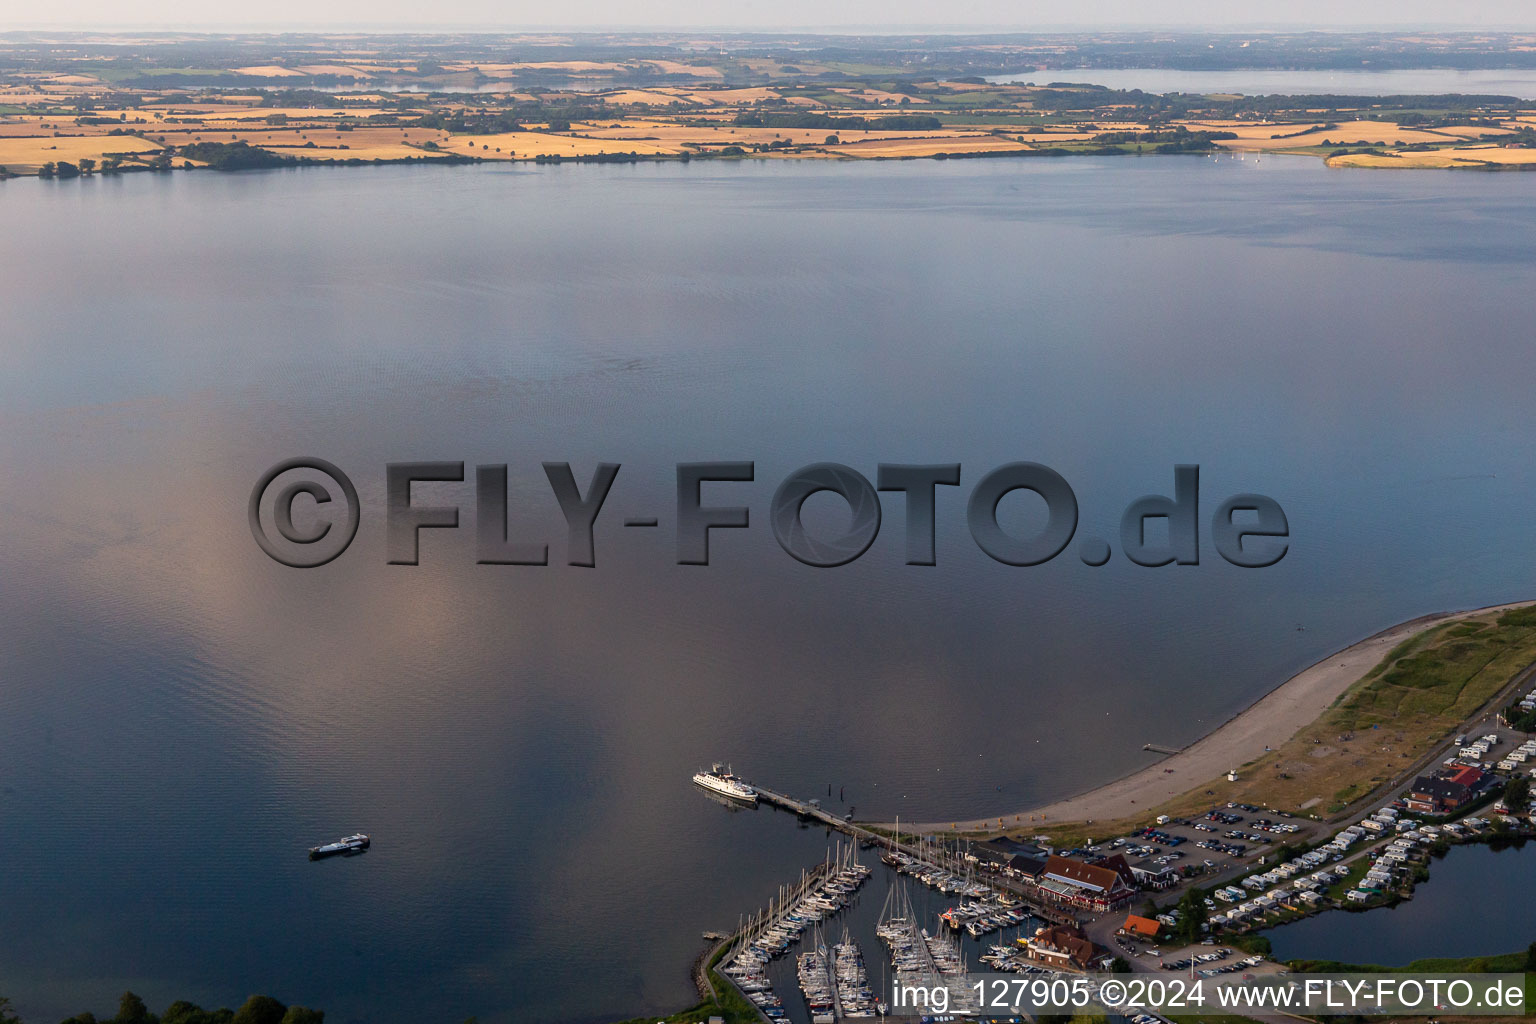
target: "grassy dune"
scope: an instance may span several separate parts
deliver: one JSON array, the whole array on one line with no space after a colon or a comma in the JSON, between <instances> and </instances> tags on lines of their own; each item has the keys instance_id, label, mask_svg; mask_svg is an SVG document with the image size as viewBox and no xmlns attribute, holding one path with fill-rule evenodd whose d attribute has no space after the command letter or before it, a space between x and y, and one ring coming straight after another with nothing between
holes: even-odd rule
<instances>
[{"instance_id":1,"label":"grassy dune","mask_svg":"<svg viewBox=\"0 0 1536 1024\"><path fill-rule=\"evenodd\" d=\"M1487 612L1448 622L1399 644L1336 701L1326 713L1275 750L1239 768L1239 781L1211 780L1136 818L1040 830L1064 842L1123 833L1150 822L1156 815L1188 816L1229 800L1325 817L1342 812L1351 804L1387 785L1410 781L1412 770L1423 756L1465 727L1469 720L1536 661L1536 606L1501 612Z\"/></svg>"}]
</instances>

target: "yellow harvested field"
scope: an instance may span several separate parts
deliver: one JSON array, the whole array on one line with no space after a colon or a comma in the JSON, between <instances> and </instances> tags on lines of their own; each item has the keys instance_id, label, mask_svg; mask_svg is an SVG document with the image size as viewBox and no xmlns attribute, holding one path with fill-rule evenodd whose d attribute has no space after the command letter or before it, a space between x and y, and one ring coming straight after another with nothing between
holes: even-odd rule
<instances>
[{"instance_id":1,"label":"yellow harvested field","mask_svg":"<svg viewBox=\"0 0 1536 1024\"><path fill-rule=\"evenodd\" d=\"M1482 147L1463 147L1422 152L1410 152L1392 156L1363 153L1327 158L1326 163L1332 167L1353 167L1419 169L1442 169L1452 167L1473 167L1485 164L1512 165L1536 165L1536 149L1507 149L1499 147L1486 146Z\"/></svg>"},{"instance_id":2,"label":"yellow harvested field","mask_svg":"<svg viewBox=\"0 0 1536 1024\"><path fill-rule=\"evenodd\" d=\"M700 103L711 104L733 104L754 103L762 100L779 99L779 93L765 87L749 87L729 89L702 89L681 91L682 96Z\"/></svg>"},{"instance_id":3,"label":"yellow harvested field","mask_svg":"<svg viewBox=\"0 0 1536 1024\"><path fill-rule=\"evenodd\" d=\"M21 122L0 122L0 137L12 137L49 136L53 134L51 129L41 129L36 120ZM84 134L83 130L79 132L72 131L71 134Z\"/></svg>"},{"instance_id":4,"label":"yellow harvested field","mask_svg":"<svg viewBox=\"0 0 1536 1024\"><path fill-rule=\"evenodd\" d=\"M521 159L539 156L553 156L572 157L636 152L645 155L674 154L682 150L650 142L604 138L586 138L531 132L515 132L490 135L454 136L438 143L443 151L492 159Z\"/></svg>"},{"instance_id":5,"label":"yellow harvested field","mask_svg":"<svg viewBox=\"0 0 1536 1024\"><path fill-rule=\"evenodd\" d=\"M624 139L644 141L676 151L688 144L709 147L769 145L777 141L786 141L794 145L822 145L829 135L836 135L843 143L941 139L984 139L992 137L982 133L951 130L941 130L921 132L907 131L902 132L828 129L795 129L734 126L711 126L681 125L662 122L649 123L629 121L614 126L596 127L582 132L594 138L620 141L627 152L628 143Z\"/></svg>"},{"instance_id":6,"label":"yellow harvested field","mask_svg":"<svg viewBox=\"0 0 1536 1024\"><path fill-rule=\"evenodd\" d=\"M273 78L286 77L303 77L303 72L274 65L264 65L262 66L251 66L235 68L233 73L255 77L269 77Z\"/></svg>"},{"instance_id":7,"label":"yellow harvested field","mask_svg":"<svg viewBox=\"0 0 1536 1024\"><path fill-rule=\"evenodd\" d=\"M94 136L63 138L44 137L24 138L0 138L0 165L14 171L33 170L49 162L65 161L76 163L83 157L100 161L109 154L153 153L162 148L158 145L132 136Z\"/></svg>"},{"instance_id":8,"label":"yellow harvested field","mask_svg":"<svg viewBox=\"0 0 1536 1024\"><path fill-rule=\"evenodd\" d=\"M237 138L249 144L275 153L313 159L329 159L392 160L433 155L420 146L428 140L443 142L445 135L435 130L414 128L407 130L379 127L346 132L311 130L301 132L285 131L254 131L223 134L203 133L207 141L233 141ZM305 144L314 143L312 148Z\"/></svg>"},{"instance_id":9,"label":"yellow harvested field","mask_svg":"<svg viewBox=\"0 0 1536 1024\"><path fill-rule=\"evenodd\" d=\"M1231 132L1244 142L1254 141L1269 142L1276 135L1290 135L1324 129L1324 123L1316 121L1286 124L1239 122L1202 121L1189 123L1191 130L1205 130Z\"/></svg>"},{"instance_id":10,"label":"yellow harvested field","mask_svg":"<svg viewBox=\"0 0 1536 1024\"><path fill-rule=\"evenodd\" d=\"M379 160L399 160L409 158L431 158L435 155L430 151L400 143L352 146L345 149L332 146L318 145L314 148L272 145L260 147L278 155L293 156L303 159L325 161L329 160L342 161L357 159L366 161Z\"/></svg>"},{"instance_id":11,"label":"yellow harvested field","mask_svg":"<svg viewBox=\"0 0 1536 1024\"><path fill-rule=\"evenodd\" d=\"M1457 138L1475 140L1485 135L1508 135L1515 129L1504 127L1495 128L1471 125L1456 125L1427 129L1406 129L1373 121L1358 121L1343 123L1329 129L1320 121L1286 124L1258 124L1247 122L1198 121L1188 123L1191 128L1233 132L1239 139L1224 142L1230 148L1253 149L1272 149L1319 144L1324 137L1333 142L1383 141L1393 145L1422 141L1429 142L1444 142ZM1292 138L1274 139L1274 135L1296 136Z\"/></svg>"},{"instance_id":12,"label":"yellow harvested field","mask_svg":"<svg viewBox=\"0 0 1536 1024\"><path fill-rule=\"evenodd\" d=\"M664 106L679 101L681 97L673 93L658 91L628 89L609 93L598 94L608 103L625 105L640 104L659 105Z\"/></svg>"},{"instance_id":13,"label":"yellow harvested field","mask_svg":"<svg viewBox=\"0 0 1536 1024\"><path fill-rule=\"evenodd\" d=\"M498 63L464 62L445 65L450 70L456 69L469 70L477 69L487 74L498 72L514 72L519 70L581 72L617 71L622 69L623 65L613 62L601 62L575 60L571 61Z\"/></svg>"},{"instance_id":14,"label":"yellow harvested field","mask_svg":"<svg viewBox=\"0 0 1536 1024\"><path fill-rule=\"evenodd\" d=\"M1435 131L1446 135L1475 140L1485 135L1494 136L1513 134L1517 129L1505 127L1496 128L1471 125L1454 125L1435 129Z\"/></svg>"},{"instance_id":15,"label":"yellow harvested field","mask_svg":"<svg viewBox=\"0 0 1536 1024\"><path fill-rule=\"evenodd\" d=\"M912 105L929 104L931 100L920 96L908 96L879 89L837 88L832 91L866 102L877 103L885 101L899 103L904 99L910 99Z\"/></svg>"},{"instance_id":16,"label":"yellow harvested field","mask_svg":"<svg viewBox=\"0 0 1536 1024\"><path fill-rule=\"evenodd\" d=\"M373 70L335 64L320 64L316 65L299 65L297 70L308 75L364 76L371 75Z\"/></svg>"},{"instance_id":17,"label":"yellow harvested field","mask_svg":"<svg viewBox=\"0 0 1536 1024\"><path fill-rule=\"evenodd\" d=\"M1374 144L1399 145L1423 142L1446 142L1446 136L1435 131L1405 128L1390 123L1373 121L1353 121L1340 123L1332 128L1322 128L1294 137L1277 139L1257 137L1218 141L1218 145L1234 149L1263 151L1321 145L1326 138L1331 144ZM1271 134L1290 134L1303 126L1265 126L1272 128Z\"/></svg>"},{"instance_id":18,"label":"yellow harvested field","mask_svg":"<svg viewBox=\"0 0 1536 1024\"><path fill-rule=\"evenodd\" d=\"M837 146L835 152L840 155L865 158L916 157L932 156L938 153L985 152L1022 152L1031 148L1007 138L984 135L982 136L935 138L913 138L865 141Z\"/></svg>"},{"instance_id":19,"label":"yellow harvested field","mask_svg":"<svg viewBox=\"0 0 1536 1024\"><path fill-rule=\"evenodd\" d=\"M1523 148L1481 147L1461 147L1454 151L1463 157L1498 164L1522 165L1536 163L1536 149Z\"/></svg>"},{"instance_id":20,"label":"yellow harvested field","mask_svg":"<svg viewBox=\"0 0 1536 1024\"><path fill-rule=\"evenodd\" d=\"M20 105L46 103L52 98L49 94L34 90L26 89L18 89L0 92L0 98L6 102Z\"/></svg>"}]
</instances>

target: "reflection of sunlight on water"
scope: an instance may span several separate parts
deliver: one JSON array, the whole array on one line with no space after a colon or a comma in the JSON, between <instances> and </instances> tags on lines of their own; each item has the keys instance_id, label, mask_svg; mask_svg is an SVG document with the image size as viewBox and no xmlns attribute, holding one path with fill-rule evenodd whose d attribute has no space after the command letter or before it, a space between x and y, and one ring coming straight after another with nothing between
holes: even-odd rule
<instances>
[{"instance_id":1,"label":"reflection of sunlight on water","mask_svg":"<svg viewBox=\"0 0 1536 1024\"><path fill-rule=\"evenodd\" d=\"M1523 324L1505 319L1531 287L1529 260L1494 272L1456 247L1529 252L1529 210L1489 176L1469 176L1453 199L1422 176L1331 176L1309 164L1257 176L1174 159L1126 164L821 167L418 169L121 181L109 191L45 191L11 211L0 294L12 329L0 358L0 770L5 872L19 883L1 916L0 989L60 1017L141 987L152 1001L229 1002L262 962L292 1000L377 1019L433 990L461 1017L611 1018L683 1003L697 933L726 925L824 852L825 839L772 812L720 813L687 778L714 757L792 794L842 789L863 816L964 817L1016 810L1140 767L1146 741L1183 745L1330 649L1422 612L1521 597L1532 569L1515 507L1530 504L1528 350ZM1118 512L1137 495L1171 489L1174 463L1201 462L1203 518L1228 494L1255 489L1280 499L1293 523L1294 552L1274 570L1233 570L1204 545L1199 568L1084 567L1072 547L1049 565L1019 570L988 561L964 529L965 498L984 472L1018 458L1052 465L1077 492L1080 536L1118 537ZM849 567L815 571L773 543L766 503L788 472L813 461L841 461L873 478L879 462L962 462L962 486L939 489L936 567L903 566L905 511L888 500L876 545ZM552 546L547 568L475 566L473 483L432 492L462 505L461 530L424 535L420 567L386 566L382 513L384 463L420 457L509 464L511 529ZM365 511L353 549L319 571L284 570L258 552L244 520L249 486L274 461L302 453L330 458L355 478ZM757 480L709 491L709 502L751 506L752 529L715 532L709 568L675 565L675 462L756 459ZM564 566L565 532L539 462L623 463L597 528L597 569ZM375 836L369 857L312 870L302 851L355 828ZM1298 242L1318 210L1350 244ZM153 266L119 258L142 245L159 253ZM622 518L648 514L658 530L624 530ZM614 983L581 986L596 959ZM88 231L99 246L53 248Z\"/></svg>"}]
</instances>

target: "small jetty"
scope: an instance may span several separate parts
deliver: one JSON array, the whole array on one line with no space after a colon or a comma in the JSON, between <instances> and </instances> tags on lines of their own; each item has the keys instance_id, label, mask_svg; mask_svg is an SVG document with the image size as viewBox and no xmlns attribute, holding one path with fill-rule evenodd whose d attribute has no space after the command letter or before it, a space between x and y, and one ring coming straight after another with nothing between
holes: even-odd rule
<instances>
[{"instance_id":1,"label":"small jetty","mask_svg":"<svg viewBox=\"0 0 1536 1024\"><path fill-rule=\"evenodd\" d=\"M830 975L828 953L818 929L814 948L800 954L797 959L797 971L800 988L813 1024L835 1024L837 1013L837 995Z\"/></svg>"},{"instance_id":2,"label":"small jetty","mask_svg":"<svg viewBox=\"0 0 1536 1024\"><path fill-rule=\"evenodd\" d=\"M803 821L814 821L854 837L862 848L881 847L885 850L880 859L900 872L912 875L925 884L940 891L982 899L1001 894L1022 904L1031 916L1053 923L1077 924L1077 917L1067 908L1041 900L1023 885L1013 880L994 876L983 881L975 877L973 868L959 851L946 848L934 837L912 836L904 843L900 834L890 835L870 830L852 821L849 815L839 817L822 808L818 800L800 800L753 782L751 786L760 802L792 812Z\"/></svg>"},{"instance_id":3,"label":"small jetty","mask_svg":"<svg viewBox=\"0 0 1536 1024\"><path fill-rule=\"evenodd\" d=\"M1032 916L1028 910L1016 903L1005 903L1001 896L990 896L986 899L967 902L948 909L940 915L940 919L954 930L964 930L972 937L978 939L991 932L1021 925Z\"/></svg>"},{"instance_id":4,"label":"small jetty","mask_svg":"<svg viewBox=\"0 0 1536 1024\"><path fill-rule=\"evenodd\" d=\"M765 970L770 961L788 952L807 929L843 910L873 870L858 861L856 844L839 844L836 853L815 869L804 873L796 885L781 890L762 912L753 916L737 931L734 942L721 959L720 972L768 1019L785 1018L782 999L774 992ZM823 963L822 975L831 986L831 976ZM830 995L835 1002L836 988L832 984ZM802 970L802 989L805 976Z\"/></svg>"},{"instance_id":5,"label":"small jetty","mask_svg":"<svg viewBox=\"0 0 1536 1024\"><path fill-rule=\"evenodd\" d=\"M838 1020L870 1018L875 1016L878 1003L876 995L870 986L862 953L845 928L842 939L833 949L832 970L836 1000L835 1007Z\"/></svg>"},{"instance_id":6,"label":"small jetty","mask_svg":"<svg viewBox=\"0 0 1536 1024\"><path fill-rule=\"evenodd\" d=\"M369 848L371 841L370 835L359 833L326 844L309 848L308 855L310 860L317 860L329 857L350 855L362 852Z\"/></svg>"},{"instance_id":7,"label":"small jetty","mask_svg":"<svg viewBox=\"0 0 1536 1024\"><path fill-rule=\"evenodd\" d=\"M966 965L958 941L942 933L931 934L920 926L905 887L889 891L876 931L889 950L898 988L918 987L930 991L940 987L949 989L948 1013L961 1016L979 1012L975 990L971 986Z\"/></svg>"}]
</instances>

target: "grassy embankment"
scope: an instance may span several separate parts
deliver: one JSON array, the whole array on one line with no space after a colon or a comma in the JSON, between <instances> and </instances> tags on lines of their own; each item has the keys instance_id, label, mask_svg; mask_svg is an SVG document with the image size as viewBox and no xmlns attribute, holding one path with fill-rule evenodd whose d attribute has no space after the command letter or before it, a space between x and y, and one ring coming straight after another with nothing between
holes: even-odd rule
<instances>
[{"instance_id":1,"label":"grassy embankment","mask_svg":"<svg viewBox=\"0 0 1536 1024\"><path fill-rule=\"evenodd\" d=\"M1527 950L1512 953L1454 958L1429 958L1417 960L1400 967L1366 964L1352 964L1322 960L1292 960L1287 965L1294 971L1316 973L1384 973L1435 974L1524 973L1524 1012L1504 1017L1477 1017L1478 1024L1496 1024L1500 1021L1525 1019L1532 1015L1531 1007L1536 996L1536 973L1531 973L1536 967L1536 942Z\"/></svg>"},{"instance_id":2,"label":"grassy embankment","mask_svg":"<svg viewBox=\"0 0 1536 1024\"><path fill-rule=\"evenodd\" d=\"M739 994L735 988L714 970L730 945L724 944L711 958L708 968L711 982L718 996L713 999L707 999L688 1009L667 1016L651 1015L632 1018L618 1024L702 1024L713 1016L723 1017L727 1024L756 1024L760 1019L757 1010Z\"/></svg>"},{"instance_id":3,"label":"grassy embankment","mask_svg":"<svg viewBox=\"0 0 1536 1024\"><path fill-rule=\"evenodd\" d=\"M1399 973L1425 975L1529 972L1536 963L1536 943L1531 950L1512 953L1458 958L1432 958L1417 960L1400 967L1366 964L1352 964L1322 960L1293 960L1286 963L1292 971L1311 973ZM1525 1012L1508 1016L1482 1016L1464 1019L1476 1021L1480 1024L1498 1024L1530 1018L1532 1001L1536 994L1536 974L1525 973ZM1251 1024L1249 1018L1228 1014L1181 1014L1168 1016L1174 1024ZM1312 1017L1319 1020L1375 1019L1387 1024L1392 1018L1340 1018ZM1419 1017L1406 1019L1422 1021L1429 1018Z\"/></svg>"},{"instance_id":4,"label":"grassy embankment","mask_svg":"<svg viewBox=\"0 0 1536 1024\"><path fill-rule=\"evenodd\" d=\"M1122 834L1149 824L1157 815L1190 816L1227 802L1247 803L1303 814L1336 815L1387 786L1398 784L1418 760L1459 731L1493 698L1536 661L1536 606L1503 612L1487 612L1448 622L1399 644L1334 702L1327 712L1275 750L1239 768L1239 782L1213 779L1138 817L1109 822L1026 829L1026 834L1047 834L1066 845Z\"/></svg>"}]
</instances>

